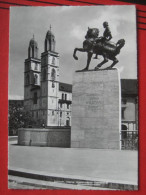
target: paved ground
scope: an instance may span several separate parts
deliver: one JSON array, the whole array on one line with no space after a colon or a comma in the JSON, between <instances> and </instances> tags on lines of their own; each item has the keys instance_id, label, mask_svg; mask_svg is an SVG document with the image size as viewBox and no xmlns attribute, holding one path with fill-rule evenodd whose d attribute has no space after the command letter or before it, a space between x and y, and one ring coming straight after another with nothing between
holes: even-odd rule
<instances>
[{"instance_id":1,"label":"paved ground","mask_svg":"<svg viewBox=\"0 0 146 195\"><path fill-rule=\"evenodd\" d=\"M136 151L127 151L109 150L85 149L63 148L36 147L30 146L32 147L26 146L21 146L15 145L16 141L12 140L9 145L9 169L14 170L25 172L38 174L43 175L72 178L77 179L84 179L97 181L110 182L125 184L137 185L138 169L138 156Z\"/></svg>"}]
</instances>

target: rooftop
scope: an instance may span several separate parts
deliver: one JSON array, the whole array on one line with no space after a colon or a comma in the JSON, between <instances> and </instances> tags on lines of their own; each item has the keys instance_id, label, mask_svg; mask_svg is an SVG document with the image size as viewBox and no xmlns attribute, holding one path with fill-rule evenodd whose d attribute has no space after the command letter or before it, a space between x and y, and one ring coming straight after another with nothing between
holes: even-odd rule
<instances>
[{"instance_id":1,"label":"rooftop","mask_svg":"<svg viewBox=\"0 0 146 195\"><path fill-rule=\"evenodd\" d=\"M59 85L59 91L71 92L70 93L72 92L72 85L71 84L63 83L60 82Z\"/></svg>"},{"instance_id":2,"label":"rooftop","mask_svg":"<svg viewBox=\"0 0 146 195\"><path fill-rule=\"evenodd\" d=\"M137 95L138 93L138 83L137 79L121 79L121 86L122 94L127 95Z\"/></svg>"}]
</instances>

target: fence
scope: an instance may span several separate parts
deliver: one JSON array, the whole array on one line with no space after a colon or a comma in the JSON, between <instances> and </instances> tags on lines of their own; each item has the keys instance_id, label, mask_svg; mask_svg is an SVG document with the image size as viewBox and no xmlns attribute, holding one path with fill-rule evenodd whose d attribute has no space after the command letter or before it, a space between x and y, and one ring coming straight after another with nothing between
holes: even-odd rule
<instances>
[{"instance_id":1,"label":"fence","mask_svg":"<svg viewBox=\"0 0 146 195\"><path fill-rule=\"evenodd\" d=\"M138 131L136 130L128 131L130 130L126 131L128 130L121 130L121 149L124 150L138 150Z\"/></svg>"}]
</instances>

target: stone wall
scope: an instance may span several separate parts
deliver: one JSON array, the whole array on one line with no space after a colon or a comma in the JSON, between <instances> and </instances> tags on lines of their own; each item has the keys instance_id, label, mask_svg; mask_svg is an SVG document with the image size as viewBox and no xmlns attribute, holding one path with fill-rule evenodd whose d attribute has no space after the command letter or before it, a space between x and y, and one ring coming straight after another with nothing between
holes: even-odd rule
<instances>
[{"instance_id":1,"label":"stone wall","mask_svg":"<svg viewBox=\"0 0 146 195\"><path fill-rule=\"evenodd\" d=\"M22 128L18 130L18 145L29 146L40 146L57 147L70 147L70 128L58 128L60 127L52 128L51 127L47 129L43 128L42 129L32 128Z\"/></svg>"}]
</instances>

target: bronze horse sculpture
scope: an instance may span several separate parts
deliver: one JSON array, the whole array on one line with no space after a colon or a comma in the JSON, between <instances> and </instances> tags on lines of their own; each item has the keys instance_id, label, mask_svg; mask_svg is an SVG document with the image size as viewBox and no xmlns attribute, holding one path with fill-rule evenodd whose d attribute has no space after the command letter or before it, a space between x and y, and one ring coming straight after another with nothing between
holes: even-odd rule
<instances>
[{"instance_id":1,"label":"bronze horse sculpture","mask_svg":"<svg viewBox=\"0 0 146 195\"><path fill-rule=\"evenodd\" d=\"M77 55L76 57L76 52L78 51L83 52L87 52L87 64L85 68L82 70L88 70L91 59L93 54L95 54L103 56L104 60L95 67L95 70L98 70L101 66L107 62L109 61L107 60L111 60L114 62L107 68L111 68L120 61L115 57L120 53L121 48L125 45L125 40L123 39L118 40L118 41L116 44L110 41L108 41L104 40L104 37L98 37L99 33L99 30L96 28L88 28L88 29L87 33L85 37L86 39L83 43L83 48L75 48L74 51L73 56L77 61L78 59Z\"/></svg>"}]
</instances>

